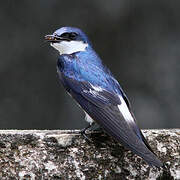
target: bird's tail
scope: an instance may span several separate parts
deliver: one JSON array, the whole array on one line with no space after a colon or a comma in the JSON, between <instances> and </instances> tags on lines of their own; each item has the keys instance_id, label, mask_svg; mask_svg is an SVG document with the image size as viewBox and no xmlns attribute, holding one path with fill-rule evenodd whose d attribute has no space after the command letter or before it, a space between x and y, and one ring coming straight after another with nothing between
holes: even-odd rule
<instances>
[{"instance_id":1,"label":"bird's tail","mask_svg":"<svg viewBox=\"0 0 180 180\"><path fill-rule=\"evenodd\" d=\"M148 149L149 151L149 153L147 153L143 154L143 157L147 163L148 163L152 166L161 167L163 166L163 163L159 160L157 156L154 152L150 146L148 142L144 136L141 130L138 128L139 130L140 135L143 142ZM142 157L141 154L140 156Z\"/></svg>"}]
</instances>

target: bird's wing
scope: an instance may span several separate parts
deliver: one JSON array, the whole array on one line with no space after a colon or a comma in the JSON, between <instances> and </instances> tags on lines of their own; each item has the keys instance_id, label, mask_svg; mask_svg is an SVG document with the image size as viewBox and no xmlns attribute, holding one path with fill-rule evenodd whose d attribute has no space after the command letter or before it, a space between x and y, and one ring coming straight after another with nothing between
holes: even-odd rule
<instances>
[{"instance_id":1,"label":"bird's wing","mask_svg":"<svg viewBox=\"0 0 180 180\"><path fill-rule=\"evenodd\" d=\"M137 127L123 97L115 93L110 92L100 87L96 87L91 84L87 82L78 81L70 78L64 77L66 84L69 88L69 91L73 97L88 114L94 120L103 127L106 132L120 142L126 147L143 158L151 165L158 166L156 167L162 166L162 164L155 155L151 152L143 141L144 140L141 136L141 134L136 134L135 128Z\"/></svg>"},{"instance_id":2,"label":"bird's wing","mask_svg":"<svg viewBox=\"0 0 180 180\"><path fill-rule=\"evenodd\" d=\"M133 118L133 120L130 124L131 127L134 131L136 135L137 133L138 137L140 137L143 141L144 143L150 151L154 153L152 149L147 141L139 128L136 123L136 119L134 115L134 114L131 109L131 105L129 101L129 100L124 92L120 86L119 89L122 94L124 101L125 99L125 103L126 103L130 113L131 113L131 115Z\"/></svg>"}]
</instances>

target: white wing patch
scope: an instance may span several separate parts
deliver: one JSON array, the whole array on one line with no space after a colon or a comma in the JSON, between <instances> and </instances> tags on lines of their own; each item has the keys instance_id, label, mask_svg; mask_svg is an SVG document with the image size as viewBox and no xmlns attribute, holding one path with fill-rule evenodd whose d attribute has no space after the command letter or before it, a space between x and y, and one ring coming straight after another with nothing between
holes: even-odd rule
<instances>
[{"instance_id":1,"label":"white wing patch","mask_svg":"<svg viewBox=\"0 0 180 180\"><path fill-rule=\"evenodd\" d=\"M90 85L92 86L92 87L95 91L100 92L104 90L101 88L102 87Z\"/></svg>"},{"instance_id":2,"label":"white wing patch","mask_svg":"<svg viewBox=\"0 0 180 180\"><path fill-rule=\"evenodd\" d=\"M95 86L91 85L92 89L88 90L84 90L84 92L89 92L94 95L97 95L99 91L100 92L104 90L100 87L99 86Z\"/></svg>"},{"instance_id":3,"label":"white wing patch","mask_svg":"<svg viewBox=\"0 0 180 180\"><path fill-rule=\"evenodd\" d=\"M122 104L118 105L118 107L124 118L128 123L132 123L133 122L134 124L134 120L128 108L126 103L123 98L124 97L119 96L121 103Z\"/></svg>"},{"instance_id":4,"label":"white wing patch","mask_svg":"<svg viewBox=\"0 0 180 180\"><path fill-rule=\"evenodd\" d=\"M51 43L50 45L54 48L59 51L60 55L65 54L70 54L81 51L85 51L86 47L88 47L88 44L83 42L84 41L62 41L58 43Z\"/></svg>"},{"instance_id":5,"label":"white wing patch","mask_svg":"<svg viewBox=\"0 0 180 180\"><path fill-rule=\"evenodd\" d=\"M92 124L94 121L85 111L85 119L88 123Z\"/></svg>"}]
</instances>

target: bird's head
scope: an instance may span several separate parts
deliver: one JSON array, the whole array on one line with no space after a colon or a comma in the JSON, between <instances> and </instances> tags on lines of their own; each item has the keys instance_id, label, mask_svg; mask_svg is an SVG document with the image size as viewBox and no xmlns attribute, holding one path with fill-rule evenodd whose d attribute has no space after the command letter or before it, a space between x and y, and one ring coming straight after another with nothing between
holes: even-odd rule
<instances>
[{"instance_id":1,"label":"bird's head","mask_svg":"<svg viewBox=\"0 0 180 180\"><path fill-rule=\"evenodd\" d=\"M88 38L85 33L80 30L80 29L72 27L63 27L57 30L51 35L46 35L45 38L46 41L50 42L50 45L55 48L55 49L59 51L60 55L65 54L71 54L76 52L85 51L88 46L90 46L90 42L89 42Z\"/></svg>"}]
</instances>

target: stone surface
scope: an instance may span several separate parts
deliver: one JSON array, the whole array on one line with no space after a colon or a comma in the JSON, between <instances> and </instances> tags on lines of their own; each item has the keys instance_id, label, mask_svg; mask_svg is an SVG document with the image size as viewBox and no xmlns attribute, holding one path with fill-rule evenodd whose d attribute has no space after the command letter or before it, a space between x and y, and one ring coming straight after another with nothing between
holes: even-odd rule
<instances>
[{"instance_id":1,"label":"stone surface","mask_svg":"<svg viewBox=\"0 0 180 180\"><path fill-rule=\"evenodd\" d=\"M151 146L159 158L167 165L167 169L151 167L139 157L127 150L111 138L105 134L96 132L87 134L93 141L89 143L80 135L78 130L71 131L67 130L66 131L54 130L0 130L0 179L56 179L80 179L84 180L89 179L114 179L112 180L131 179L180 179L180 130L176 129L170 130L145 130L143 131Z\"/></svg>"}]
</instances>

